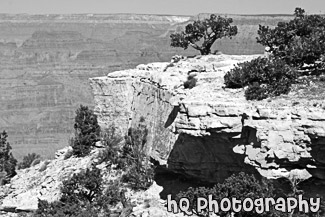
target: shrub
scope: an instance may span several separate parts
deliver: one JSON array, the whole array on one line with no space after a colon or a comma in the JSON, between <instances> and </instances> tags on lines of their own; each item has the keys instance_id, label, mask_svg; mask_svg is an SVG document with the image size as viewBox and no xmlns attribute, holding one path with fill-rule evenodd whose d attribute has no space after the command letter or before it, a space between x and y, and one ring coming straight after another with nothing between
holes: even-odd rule
<instances>
[{"instance_id":1,"label":"shrub","mask_svg":"<svg viewBox=\"0 0 325 217\"><path fill-rule=\"evenodd\" d=\"M31 167L33 165L37 165L35 164L40 163L40 157L41 159L40 155L39 155L35 153L31 153L33 154L29 154L23 157L23 161L18 164L18 169L23 169Z\"/></svg>"},{"instance_id":2,"label":"shrub","mask_svg":"<svg viewBox=\"0 0 325 217\"><path fill-rule=\"evenodd\" d=\"M132 164L126 174L123 175L121 181L124 182L129 183L131 188L135 190L146 190L152 185L154 176L154 169L149 161L146 161L144 165L139 166L136 164Z\"/></svg>"},{"instance_id":3,"label":"shrub","mask_svg":"<svg viewBox=\"0 0 325 217\"><path fill-rule=\"evenodd\" d=\"M52 203L40 200L38 210L34 213L34 217L59 217L63 216L80 217L97 217L100 213L108 217L110 213L109 205L115 205L123 199L124 193L119 190L119 184L116 182L110 182L106 190L104 190L103 182L100 170L93 166L92 168L78 174L74 174L72 178L62 183L62 189L61 187L62 196L60 200Z\"/></svg>"},{"instance_id":4,"label":"shrub","mask_svg":"<svg viewBox=\"0 0 325 217\"><path fill-rule=\"evenodd\" d=\"M111 213L110 207L114 206L120 202L126 201L125 192L124 190L121 190L121 186L119 180L113 180L115 181L110 181L108 184L108 186L102 194L97 198L96 199L96 206L101 208L102 212L107 214Z\"/></svg>"},{"instance_id":5,"label":"shrub","mask_svg":"<svg viewBox=\"0 0 325 217\"><path fill-rule=\"evenodd\" d=\"M16 175L15 166L16 168L17 161L13 156L11 150L12 149L11 146L7 140L8 135L7 134L4 130L1 134L0 132L0 172L4 172L6 173L6 177L4 181L3 179L0 184L3 184L9 181L9 179Z\"/></svg>"},{"instance_id":6,"label":"shrub","mask_svg":"<svg viewBox=\"0 0 325 217\"><path fill-rule=\"evenodd\" d=\"M72 146L73 150L73 154L77 156L84 156L90 153L91 148L94 146L97 141L99 141L100 131L100 126L98 125L97 118L93 111L86 106L80 105L80 108L77 109L76 114L74 127L75 129L75 138L74 138Z\"/></svg>"},{"instance_id":7,"label":"shrub","mask_svg":"<svg viewBox=\"0 0 325 217\"><path fill-rule=\"evenodd\" d=\"M147 139L148 129L144 126L140 124L137 129L130 128L127 135L125 140L126 140L125 144L123 148L121 165L122 163L122 167L126 167L128 168L126 172L122 177L121 181L129 183L131 187L135 190L140 190L140 189L144 190L148 189L151 185L153 181L154 173L154 169L147 155L146 156L145 146Z\"/></svg>"},{"instance_id":8,"label":"shrub","mask_svg":"<svg viewBox=\"0 0 325 217\"><path fill-rule=\"evenodd\" d=\"M65 216L74 217L98 217L98 211L93 208L88 204L84 207L80 207L80 205L79 204L69 203L64 203L60 201L55 201L57 202L50 203L46 201L39 200L38 210L33 214L33 217L61 217Z\"/></svg>"},{"instance_id":9,"label":"shrub","mask_svg":"<svg viewBox=\"0 0 325 217\"><path fill-rule=\"evenodd\" d=\"M208 198L208 195L213 195L213 199L219 202L224 198L235 198L238 200L243 200L248 197L254 200L254 199L270 197L275 197L275 190L272 183L266 180L258 181L253 175L249 175L242 172L241 173L232 175L228 178L222 183L218 184L211 188L202 187L194 188L189 188L187 191L178 193L175 199L179 201L180 199L185 197L189 199L190 205L189 211L194 211L198 207L196 202L198 197ZM274 211L266 212L262 214L255 213L255 211L250 212L246 212L243 210L238 213L241 217L254 217L263 216L267 217L278 216L280 215ZM200 216L209 216L208 208L201 213L194 213ZM230 212L219 212L218 215L223 216L229 216L233 210L228 211Z\"/></svg>"},{"instance_id":10,"label":"shrub","mask_svg":"<svg viewBox=\"0 0 325 217\"><path fill-rule=\"evenodd\" d=\"M287 94L290 90L291 86L296 80L298 74L295 70L287 65L283 60L279 59L271 59L263 58L259 57L249 62L240 63L228 72L225 74L224 78L226 87L231 88L239 88L249 86L245 92L246 99L251 100L255 99L259 100L264 99L271 96L277 96L283 94Z\"/></svg>"},{"instance_id":11,"label":"shrub","mask_svg":"<svg viewBox=\"0 0 325 217\"><path fill-rule=\"evenodd\" d=\"M99 160L98 163L107 162L112 163L117 165L117 169L125 170L125 174L122 176L121 181L129 184L131 188L135 190L146 189L152 184L154 173L154 169L146 154L145 145L147 141L148 129L143 125L144 119L142 116L140 119L140 125L136 128L130 128L127 135L124 140L124 144L121 149L118 144L122 142L122 138L116 135L116 130L113 126L104 133L102 137L102 144L106 147L98 156Z\"/></svg>"},{"instance_id":12,"label":"shrub","mask_svg":"<svg viewBox=\"0 0 325 217\"><path fill-rule=\"evenodd\" d=\"M268 46L273 56L283 59L288 65L301 68L306 64L315 64L314 67L318 69L320 65L314 63L323 58L325 53L325 18L320 15L305 15L305 11L300 8L296 8L294 15L296 17L288 22L279 22L277 26L272 29L269 27L260 25L258 32L257 42L265 46Z\"/></svg>"},{"instance_id":13,"label":"shrub","mask_svg":"<svg viewBox=\"0 0 325 217\"><path fill-rule=\"evenodd\" d=\"M184 88L186 89L188 89L186 88L191 89L196 86L197 80L198 79L192 76L188 76L187 81L184 82Z\"/></svg>"},{"instance_id":14,"label":"shrub","mask_svg":"<svg viewBox=\"0 0 325 217\"><path fill-rule=\"evenodd\" d=\"M110 164L108 165L115 164L119 164L120 151L121 151L120 145L124 138L116 134L116 127L112 126L105 130L105 131L101 136L101 143L105 148L105 149L101 151L98 157L99 160L98 163L99 164L103 162L107 162Z\"/></svg>"},{"instance_id":15,"label":"shrub","mask_svg":"<svg viewBox=\"0 0 325 217\"><path fill-rule=\"evenodd\" d=\"M82 203L86 202L87 203L92 203L96 197L97 198L101 193L103 189L101 185L102 181L102 176L101 178L100 170L94 166L90 169L88 169L84 172L78 174L74 174L72 178L70 180L64 181L62 182L63 187L61 190L62 194L61 201L63 202Z\"/></svg>"},{"instance_id":16,"label":"shrub","mask_svg":"<svg viewBox=\"0 0 325 217\"><path fill-rule=\"evenodd\" d=\"M225 37L231 37L237 34L237 27L229 25L233 22L232 18L225 18L212 14L209 19L199 20L193 22L193 23L189 24L185 27L185 31L178 33L174 33L170 35L171 41L171 47L180 47L186 49L191 46L195 49L199 50L202 55L206 55L211 53L211 48L214 42L218 39ZM195 44L203 38L203 41L201 45Z\"/></svg>"},{"instance_id":17,"label":"shrub","mask_svg":"<svg viewBox=\"0 0 325 217\"><path fill-rule=\"evenodd\" d=\"M268 92L266 88L264 86L260 85L256 82L251 85L249 85L245 92L245 96L247 100L262 100L268 97Z\"/></svg>"}]
</instances>

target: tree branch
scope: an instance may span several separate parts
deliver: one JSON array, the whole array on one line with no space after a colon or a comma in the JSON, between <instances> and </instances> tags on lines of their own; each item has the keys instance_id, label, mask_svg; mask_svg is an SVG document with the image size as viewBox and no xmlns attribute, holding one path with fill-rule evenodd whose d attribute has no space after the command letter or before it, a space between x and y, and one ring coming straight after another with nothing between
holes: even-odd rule
<instances>
[{"instance_id":1,"label":"tree branch","mask_svg":"<svg viewBox=\"0 0 325 217\"><path fill-rule=\"evenodd\" d=\"M193 48L198 50L201 51L202 49L197 45L191 42L188 44L193 47Z\"/></svg>"}]
</instances>

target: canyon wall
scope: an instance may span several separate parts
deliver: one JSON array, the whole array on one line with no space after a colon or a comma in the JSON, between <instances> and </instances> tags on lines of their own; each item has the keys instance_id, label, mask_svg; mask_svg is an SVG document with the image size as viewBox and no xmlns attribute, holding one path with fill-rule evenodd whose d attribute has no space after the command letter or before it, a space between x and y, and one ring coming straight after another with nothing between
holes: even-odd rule
<instances>
[{"instance_id":1,"label":"canyon wall","mask_svg":"<svg viewBox=\"0 0 325 217\"><path fill-rule=\"evenodd\" d=\"M68 15L18 15L0 14L0 130L6 130L16 158L20 159L28 153L33 152L39 153L45 158L53 157L55 150L67 145L69 137L73 135L73 124L76 108L81 104L93 106L93 99L87 78L105 75L110 72L128 68L132 68L141 63L145 63L161 61L169 61L172 56L176 54L191 55L198 54L194 49L184 50L169 47L169 34L182 27L198 17L121 14L107 15L86 14ZM259 46L255 40L258 24L274 25L279 21L290 19L290 16L250 16L228 15L234 18L234 24L239 26L239 34L231 40L228 39L217 41L213 49L218 49L224 53L233 54L248 54L263 53L263 47Z\"/></svg>"},{"instance_id":2,"label":"canyon wall","mask_svg":"<svg viewBox=\"0 0 325 217\"><path fill-rule=\"evenodd\" d=\"M244 90L224 88L223 75L237 63L249 60L258 56L256 55L209 55L181 59L177 62L172 63L155 63L144 65L140 65L135 69L114 72L102 77L90 78L95 101L95 111L98 115L100 124L105 129L113 124L119 128L120 132L126 134L129 127L135 127L141 124L145 124L149 130L147 146L147 150L150 155L173 172L180 173L209 182L221 181L235 172L243 171L256 173L269 178L282 178L306 180L311 178L324 186L325 175L325 166L323 157L325 153L325 107L323 99L325 91L324 83L316 80L306 84L300 83L294 86L289 94L260 101L247 101L244 96ZM189 74L196 77L198 81L195 87L191 89L184 89L183 83Z\"/></svg>"}]
</instances>

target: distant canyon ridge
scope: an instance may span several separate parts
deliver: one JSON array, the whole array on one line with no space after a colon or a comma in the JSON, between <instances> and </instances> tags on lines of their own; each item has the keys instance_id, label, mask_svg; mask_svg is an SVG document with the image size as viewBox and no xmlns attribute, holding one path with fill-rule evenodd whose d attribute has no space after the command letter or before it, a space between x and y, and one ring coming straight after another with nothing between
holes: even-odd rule
<instances>
[{"instance_id":1,"label":"distant canyon ridge","mask_svg":"<svg viewBox=\"0 0 325 217\"><path fill-rule=\"evenodd\" d=\"M173 55L178 54L190 56L200 54L194 49L183 50L170 47L169 35L199 17L209 16L204 13L194 17L186 16L145 15L125 14L102 15L98 14L58 15L28 15L22 14L16 15L0 14L0 130L6 130L16 158L20 160L23 156L33 152L40 154L45 158L52 158L56 150L67 145L69 138L73 136L73 125L76 108L81 104L93 107L93 99L88 78L105 75L113 71L131 68L143 63L170 61ZM223 39L216 42L212 50L218 50L225 54L260 54L264 52L264 48L256 42L258 24L273 26L280 21L287 21L293 17L286 15L226 15L234 19L234 25L238 25L238 35L230 39Z\"/></svg>"}]
</instances>

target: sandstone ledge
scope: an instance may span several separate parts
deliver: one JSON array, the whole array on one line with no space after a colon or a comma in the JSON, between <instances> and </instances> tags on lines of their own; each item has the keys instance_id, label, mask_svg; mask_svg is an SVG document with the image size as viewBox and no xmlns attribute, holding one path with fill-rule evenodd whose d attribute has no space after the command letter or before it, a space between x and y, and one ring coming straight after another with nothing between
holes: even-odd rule
<instances>
[{"instance_id":1,"label":"sandstone ledge","mask_svg":"<svg viewBox=\"0 0 325 217\"><path fill-rule=\"evenodd\" d=\"M113 124L119 127L121 133L126 133L129 127L137 127L143 117L149 130L147 149L152 157L172 170L210 181L222 180L234 172L239 171L257 171L262 175L269 178L290 177L294 175L302 179L306 179L312 176L321 179L325 179L325 164L323 157L325 153L325 121L324 96L310 96L295 86L289 95L260 101L247 101L244 96L244 89L230 89L224 88L223 75L237 63L249 60L259 55L242 56L230 55L209 55L190 58L177 58L170 63L155 63L144 65L140 65L135 69L113 72L104 77L99 77L90 79L100 124L104 127L108 127ZM195 75L198 80L196 87L189 89L183 89L183 84L189 74Z\"/></svg>"}]
</instances>

